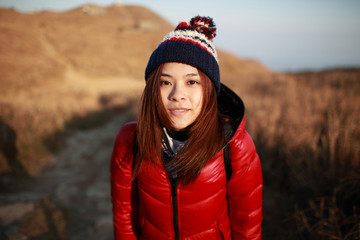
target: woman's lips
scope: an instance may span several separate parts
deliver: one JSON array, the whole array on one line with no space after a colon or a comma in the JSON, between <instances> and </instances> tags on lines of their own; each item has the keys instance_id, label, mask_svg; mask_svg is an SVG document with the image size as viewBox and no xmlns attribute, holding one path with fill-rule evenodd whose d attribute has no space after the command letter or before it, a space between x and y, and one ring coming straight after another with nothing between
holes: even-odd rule
<instances>
[{"instance_id":1,"label":"woman's lips","mask_svg":"<svg viewBox=\"0 0 360 240\"><path fill-rule=\"evenodd\" d=\"M169 109L170 113L175 116L180 116L185 115L189 110L190 112L190 109L182 108L171 108L173 109Z\"/></svg>"}]
</instances>

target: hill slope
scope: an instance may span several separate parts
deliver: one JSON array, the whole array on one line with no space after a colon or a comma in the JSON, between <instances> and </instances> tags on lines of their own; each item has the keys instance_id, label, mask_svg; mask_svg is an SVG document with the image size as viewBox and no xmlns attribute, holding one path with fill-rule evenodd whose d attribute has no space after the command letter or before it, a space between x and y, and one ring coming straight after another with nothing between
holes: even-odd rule
<instances>
[{"instance_id":1,"label":"hill slope","mask_svg":"<svg viewBox=\"0 0 360 240\"><path fill-rule=\"evenodd\" d=\"M55 132L64 129L67 122L76 116L85 116L91 112L122 105L127 105L130 99L138 99L144 86L143 75L149 56L164 35L174 28L159 16L145 8L138 6L116 5L101 7L94 5L86 5L64 12L53 12L45 11L28 14L20 13L10 9L0 9L0 118L4 136L15 133L15 139L10 142L9 137L2 141L0 150L4 153L5 145L12 145L12 152L0 155L0 173L9 171L16 165L22 166L31 175L35 175L50 161L43 157L50 155L43 141ZM219 51L223 81L231 83L239 83L250 76L269 74L271 72L256 62L240 59L230 54Z\"/></svg>"}]
</instances>

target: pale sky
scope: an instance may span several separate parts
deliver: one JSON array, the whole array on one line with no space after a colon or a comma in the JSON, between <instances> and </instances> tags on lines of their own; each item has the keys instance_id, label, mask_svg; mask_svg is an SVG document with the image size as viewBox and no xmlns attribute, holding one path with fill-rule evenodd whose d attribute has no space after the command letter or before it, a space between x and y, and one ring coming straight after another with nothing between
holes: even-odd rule
<instances>
[{"instance_id":1,"label":"pale sky","mask_svg":"<svg viewBox=\"0 0 360 240\"><path fill-rule=\"evenodd\" d=\"M0 7L13 7L20 11L40 10L44 9L58 11L68 10L87 3L94 3L105 7L117 2L125 4L135 4L147 7L167 20L174 25L182 21L187 21L196 15L212 16L217 26L217 35L214 42L218 49L225 50L243 58L250 58L258 61L275 71L298 71L306 69L315 70L334 67L343 67L360 66L360 0L250 0L196 1L184 0L180 1L160 0L125 0L121 1L105 0L21 0L0 0Z\"/></svg>"}]
</instances>

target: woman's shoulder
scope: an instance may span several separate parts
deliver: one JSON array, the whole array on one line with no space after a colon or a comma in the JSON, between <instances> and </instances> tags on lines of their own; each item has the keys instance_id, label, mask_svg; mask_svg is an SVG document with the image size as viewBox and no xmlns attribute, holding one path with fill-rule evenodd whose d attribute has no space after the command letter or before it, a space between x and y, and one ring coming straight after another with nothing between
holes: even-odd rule
<instances>
[{"instance_id":1,"label":"woman's shoulder","mask_svg":"<svg viewBox=\"0 0 360 240\"><path fill-rule=\"evenodd\" d=\"M240 125L239 125L237 130L230 142L230 146L232 157L233 155L235 159L240 159L244 160L251 161L255 158L256 154L256 147L251 136L249 134L245 128L246 126L246 122L245 117L244 119Z\"/></svg>"},{"instance_id":2,"label":"woman's shoulder","mask_svg":"<svg viewBox=\"0 0 360 240\"><path fill-rule=\"evenodd\" d=\"M121 145L126 146L133 145L135 137L136 128L137 124L136 122L129 122L120 127L116 137L115 144L117 145Z\"/></svg>"},{"instance_id":3,"label":"woman's shoulder","mask_svg":"<svg viewBox=\"0 0 360 240\"><path fill-rule=\"evenodd\" d=\"M132 155L135 138L136 123L132 122L131 123L127 123L122 126L121 127L117 134L112 154L111 161L111 170L113 177L112 179L131 178L131 171L130 171L132 164ZM120 167L123 174L125 171L128 175L119 175L118 172Z\"/></svg>"},{"instance_id":4,"label":"woman's shoulder","mask_svg":"<svg viewBox=\"0 0 360 240\"><path fill-rule=\"evenodd\" d=\"M126 123L123 125L121 127L118 133L118 134L127 135L131 134L135 134L137 123L137 122L133 121L135 122L130 122Z\"/></svg>"},{"instance_id":5,"label":"woman's shoulder","mask_svg":"<svg viewBox=\"0 0 360 240\"><path fill-rule=\"evenodd\" d=\"M232 145L236 144L240 144L244 138L247 134L246 127L246 117L245 114L242 120L238 125L236 129L233 130L233 135L230 141L231 146Z\"/></svg>"}]
</instances>

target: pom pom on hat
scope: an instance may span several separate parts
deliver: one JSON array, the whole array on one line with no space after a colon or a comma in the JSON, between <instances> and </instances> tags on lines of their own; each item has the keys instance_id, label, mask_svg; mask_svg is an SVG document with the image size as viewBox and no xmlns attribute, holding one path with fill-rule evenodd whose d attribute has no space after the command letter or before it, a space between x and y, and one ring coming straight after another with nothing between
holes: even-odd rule
<instances>
[{"instance_id":1,"label":"pom pom on hat","mask_svg":"<svg viewBox=\"0 0 360 240\"><path fill-rule=\"evenodd\" d=\"M187 64L197 68L207 75L213 83L219 95L220 89L220 77L217 53L212 41L216 35L216 26L212 18L209 17L195 16L189 22L182 22L171 32L166 35L152 54L145 71L145 80L149 76L152 71L161 64L168 62L178 62Z\"/></svg>"},{"instance_id":2,"label":"pom pom on hat","mask_svg":"<svg viewBox=\"0 0 360 240\"><path fill-rule=\"evenodd\" d=\"M193 18L192 18L190 22L190 24L194 29L200 33L204 34L211 42L216 35L216 28L215 23L214 23L212 18L208 17L205 17L197 16Z\"/></svg>"},{"instance_id":3,"label":"pom pom on hat","mask_svg":"<svg viewBox=\"0 0 360 240\"><path fill-rule=\"evenodd\" d=\"M215 39L216 33L216 28L215 24L212 19L213 18L207 17L196 16L191 19L189 24L186 22L182 22L174 29L177 30L183 30L188 29L195 30L200 33L205 35L208 39L212 41L214 37Z\"/></svg>"}]
</instances>

